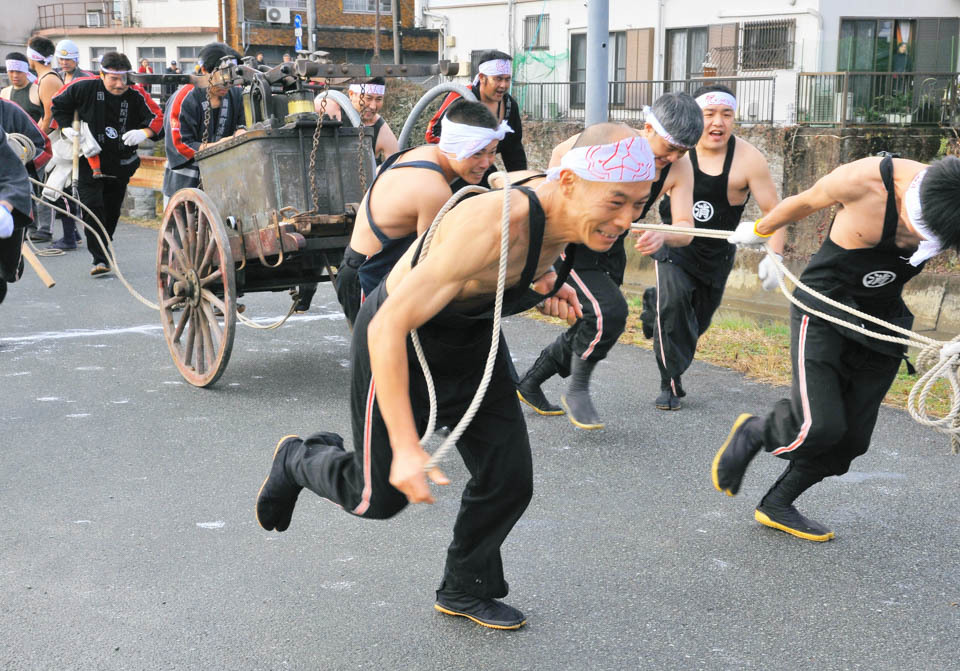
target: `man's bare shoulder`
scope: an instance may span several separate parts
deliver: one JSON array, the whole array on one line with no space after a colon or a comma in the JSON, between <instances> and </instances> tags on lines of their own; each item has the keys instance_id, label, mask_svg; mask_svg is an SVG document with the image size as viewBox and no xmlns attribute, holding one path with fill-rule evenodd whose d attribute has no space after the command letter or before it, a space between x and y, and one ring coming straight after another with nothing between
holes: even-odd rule
<instances>
[{"instance_id":1,"label":"man's bare shoulder","mask_svg":"<svg viewBox=\"0 0 960 671\"><path fill-rule=\"evenodd\" d=\"M679 184L693 184L694 175L692 163L688 153L673 163L671 167L666 181L664 187L666 191Z\"/></svg>"},{"instance_id":2,"label":"man's bare shoulder","mask_svg":"<svg viewBox=\"0 0 960 671\"><path fill-rule=\"evenodd\" d=\"M766 168L768 164L767 158L760 149L750 142L738 136L735 136L736 143L735 154L735 160L741 162L751 168L760 167Z\"/></svg>"}]
</instances>

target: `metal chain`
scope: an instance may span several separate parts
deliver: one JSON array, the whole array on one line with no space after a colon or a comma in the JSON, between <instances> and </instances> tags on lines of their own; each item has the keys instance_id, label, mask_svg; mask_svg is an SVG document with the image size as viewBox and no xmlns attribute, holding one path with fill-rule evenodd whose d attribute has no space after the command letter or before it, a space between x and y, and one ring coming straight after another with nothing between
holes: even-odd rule
<instances>
[{"instance_id":1,"label":"metal chain","mask_svg":"<svg viewBox=\"0 0 960 671\"><path fill-rule=\"evenodd\" d=\"M366 176L364 155L363 148L363 142L365 135L365 127L363 119L363 114L366 106L364 97L365 95L365 83L360 82L360 124L358 128L357 151L358 177L360 187L360 193L366 193Z\"/></svg>"},{"instance_id":2,"label":"metal chain","mask_svg":"<svg viewBox=\"0 0 960 671\"><path fill-rule=\"evenodd\" d=\"M322 128L322 120L326 112L327 97L325 95L321 100L321 111L317 118L315 130L313 135L312 144L309 160L309 169L310 187L314 210L320 212L318 188L316 181L316 155ZM325 92L328 86L326 81L324 81L324 89L321 93Z\"/></svg>"}]
</instances>

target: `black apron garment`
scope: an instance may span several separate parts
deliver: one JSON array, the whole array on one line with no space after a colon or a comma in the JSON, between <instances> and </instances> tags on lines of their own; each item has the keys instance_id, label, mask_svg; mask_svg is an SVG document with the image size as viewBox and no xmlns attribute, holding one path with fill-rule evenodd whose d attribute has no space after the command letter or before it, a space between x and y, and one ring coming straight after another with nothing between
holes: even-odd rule
<instances>
[{"instance_id":1,"label":"black apron garment","mask_svg":"<svg viewBox=\"0 0 960 671\"><path fill-rule=\"evenodd\" d=\"M415 231L399 238L391 238L384 234L375 223L371 209L372 191L378 179L391 168L417 168L433 170L443 175L443 171L436 163L420 160L397 164L397 160L409 149L390 156L382 165L368 191L366 202L366 216L371 230L380 242L382 247L377 253L369 257L358 269L360 285L364 295L371 295L374 289L389 273L396 263L418 236Z\"/></svg>"},{"instance_id":2,"label":"black apron garment","mask_svg":"<svg viewBox=\"0 0 960 671\"><path fill-rule=\"evenodd\" d=\"M376 150L379 133L385 124L385 121L381 115L372 126L373 129L372 146L374 153L376 165L379 166L386 161L389 156L386 156L381 160Z\"/></svg>"},{"instance_id":3,"label":"black apron garment","mask_svg":"<svg viewBox=\"0 0 960 671\"><path fill-rule=\"evenodd\" d=\"M736 137L730 136L721 175L708 175L700 170L696 149L689 152L694 171L693 215L695 227L734 231L739 223L749 198L740 205L731 205L728 200L728 185L730 169L734 159ZM716 287L724 287L735 258L736 247L722 239L695 237L688 246L662 249L652 256L655 260L675 263L702 282L711 284ZM669 195L661 201L659 210L662 222L668 225L672 223Z\"/></svg>"},{"instance_id":4,"label":"black apron garment","mask_svg":"<svg viewBox=\"0 0 960 671\"><path fill-rule=\"evenodd\" d=\"M902 300L902 289L907 282L922 271L925 262L915 267L908 262L914 250L904 250L897 247L895 241L899 215L894 187L892 158L888 156L880 162L880 174L888 193L881 241L873 248L847 250L834 243L828 235L801 275L800 280L809 287L838 302L907 329L912 328L913 316ZM869 330L888 335L900 335L870 322L863 323L850 313L827 305L797 288L794 294L803 304ZM903 345L874 339L840 325L833 325L848 337L876 351L898 358L902 357L905 349Z\"/></svg>"},{"instance_id":5,"label":"black apron garment","mask_svg":"<svg viewBox=\"0 0 960 671\"><path fill-rule=\"evenodd\" d=\"M30 99L30 90L32 85L30 84L22 88L18 89L11 85L10 100L20 106L35 122L39 123L43 116L44 112L42 105L33 103Z\"/></svg>"},{"instance_id":6,"label":"black apron garment","mask_svg":"<svg viewBox=\"0 0 960 671\"><path fill-rule=\"evenodd\" d=\"M845 474L852 460L867 451L880 404L896 375L904 349L903 345L877 340L809 314L795 306L791 307L791 354L794 368L791 397L778 402L767 418L764 441L765 449L782 458L792 460L804 469L826 476ZM908 329L912 326L912 315L901 299L903 285L922 270L923 264L914 267L907 262L912 251L898 248L895 241L899 216L894 188L892 159L888 157L880 163L880 173L888 193L881 240L874 248L846 250L827 237L800 277L803 283L834 300ZM876 324L863 323L845 311L824 304L798 288L794 294L803 304L876 332L890 333Z\"/></svg>"},{"instance_id":7,"label":"black apron garment","mask_svg":"<svg viewBox=\"0 0 960 671\"><path fill-rule=\"evenodd\" d=\"M336 274L336 291L337 297L346 318L351 328L356 320L357 315L364 300L364 296L360 284L358 269L367 259L366 255L358 253L348 245L344 250L343 257Z\"/></svg>"}]
</instances>

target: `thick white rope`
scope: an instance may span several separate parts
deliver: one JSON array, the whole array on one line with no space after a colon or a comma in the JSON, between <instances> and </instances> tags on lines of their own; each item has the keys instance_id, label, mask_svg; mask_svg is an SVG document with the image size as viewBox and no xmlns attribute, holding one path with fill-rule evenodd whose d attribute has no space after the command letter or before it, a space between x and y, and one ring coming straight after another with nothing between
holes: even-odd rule
<instances>
[{"instance_id":1,"label":"thick white rope","mask_svg":"<svg viewBox=\"0 0 960 671\"><path fill-rule=\"evenodd\" d=\"M80 217L45 200L31 193L33 200L39 202L56 211L73 219L85 229L90 230L102 250L110 262L110 266L131 295L144 305L154 310L159 310L159 306L143 296L133 288L123 275L119 268L111 241L107 235L102 223L92 211L78 199L66 192L33 179L29 178L33 184L49 189L54 192L75 203L88 213L95 224L101 229L97 231ZM284 324L294 312L297 300L293 300L287 314L279 320L268 325L263 325L245 316L238 310L236 314L238 321L252 328L263 330L270 330L278 328Z\"/></svg>"},{"instance_id":2,"label":"thick white rope","mask_svg":"<svg viewBox=\"0 0 960 671\"><path fill-rule=\"evenodd\" d=\"M914 332L855 309L826 297L803 283L789 270L767 244L763 249L780 271L779 280L780 290L789 301L807 313L872 338L913 347L920 349L917 363L935 361L914 385L908 398L907 409L912 418L919 423L951 436L951 449L954 454L960 454L960 383L957 372L960 361L960 348L953 348L945 353L944 348L960 341L960 335L949 342L939 341ZM805 304L795 297L785 283L787 277L793 284L812 297L864 320L906 336L902 338L879 333L817 310ZM926 398L939 378L945 378L949 383L953 392L950 412L938 419L932 419L926 407ZM654 224L637 224L632 225L632 230L651 231L723 239L728 238L734 231L712 229L686 228Z\"/></svg>"},{"instance_id":3,"label":"thick white rope","mask_svg":"<svg viewBox=\"0 0 960 671\"><path fill-rule=\"evenodd\" d=\"M491 343L481 380L469 406L456 426L432 455L424 467L425 472L434 469L455 445L478 411L490 382L498 351L501 327L502 306L506 283L506 276L509 245L510 219L510 182L504 177L499 268L494 309ZM410 332L412 342L425 377L430 405L430 410L427 428L420 440L421 446L426 447L434 432L437 412L437 402L435 389L427 361L415 329ZM431 241L442 218L457 202L469 193L482 193L488 190L478 186L468 186L461 189L448 200L438 213L425 234L423 245L420 251L421 258L427 254Z\"/></svg>"}]
</instances>

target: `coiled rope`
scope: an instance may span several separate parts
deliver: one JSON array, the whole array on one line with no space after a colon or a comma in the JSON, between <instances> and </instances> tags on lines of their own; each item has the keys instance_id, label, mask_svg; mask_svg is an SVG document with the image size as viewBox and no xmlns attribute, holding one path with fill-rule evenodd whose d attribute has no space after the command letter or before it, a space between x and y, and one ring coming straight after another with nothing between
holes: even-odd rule
<instances>
[{"instance_id":1,"label":"coiled rope","mask_svg":"<svg viewBox=\"0 0 960 671\"><path fill-rule=\"evenodd\" d=\"M960 454L960 381L957 376L960 363L960 335L948 341L939 341L896 325L833 300L802 283L783 263L766 243L763 248L780 272L778 278L780 290L791 303L808 313L871 338L916 348L920 350L917 359L917 368L925 371L911 389L907 403L908 412L915 421L951 437L951 450L953 454ZM864 320L905 336L901 338L876 332L814 309L796 298L786 285L786 278L803 291L814 298ZM941 418L933 418L927 408L927 396L940 378L947 379L952 391L951 410ZM723 239L728 238L734 231L711 229L680 229L676 227L654 224L633 224L632 229Z\"/></svg>"}]
</instances>

